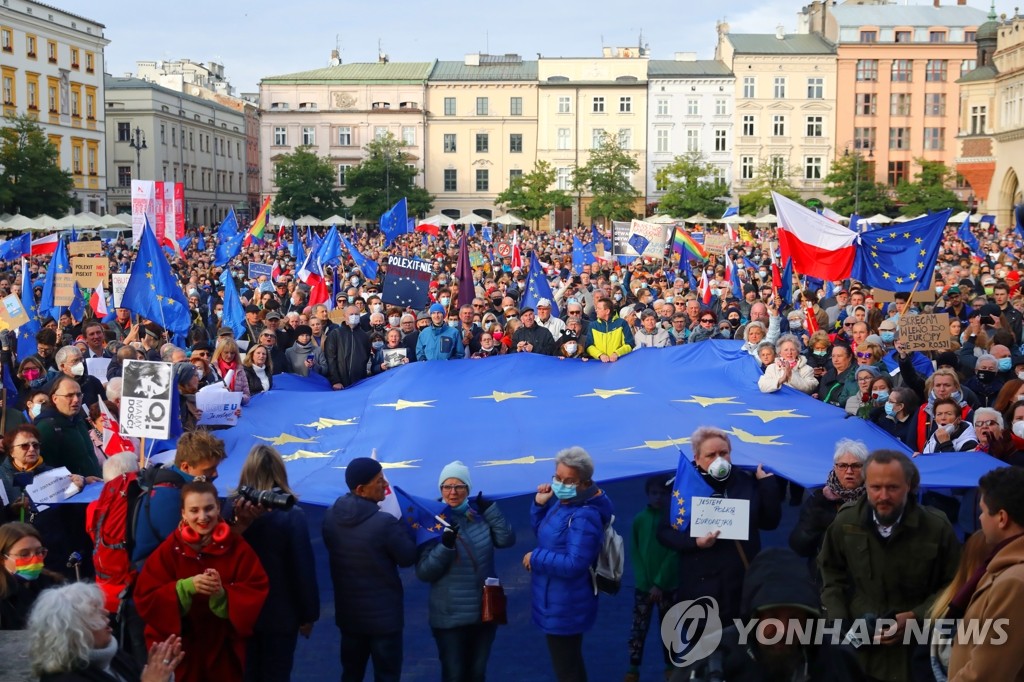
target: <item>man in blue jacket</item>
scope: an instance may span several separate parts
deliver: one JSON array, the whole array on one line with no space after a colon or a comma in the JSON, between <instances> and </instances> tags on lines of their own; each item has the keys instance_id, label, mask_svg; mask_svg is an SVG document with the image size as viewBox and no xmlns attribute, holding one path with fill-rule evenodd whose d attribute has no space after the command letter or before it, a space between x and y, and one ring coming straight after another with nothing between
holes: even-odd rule
<instances>
[{"instance_id":1,"label":"man in blue jacket","mask_svg":"<svg viewBox=\"0 0 1024 682\"><path fill-rule=\"evenodd\" d=\"M371 458L355 458L346 466L345 479L350 492L338 499L327 513L323 523L323 536L329 555L335 602L335 619L341 633L342 682L362 682L368 661L372 657L376 682L397 682L400 678L403 653L402 631L404 626L404 591L397 568L412 566L417 558L415 542L408 528L392 515L380 510L378 503L384 500L387 483L379 463Z\"/></svg>"},{"instance_id":2,"label":"man in blue jacket","mask_svg":"<svg viewBox=\"0 0 1024 682\"><path fill-rule=\"evenodd\" d=\"M445 308L439 303L433 303L429 309L430 325L422 330L418 336L416 346L416 360L420 361L433 360L444 360L464 358L464 347L460 333L445 322Z\"/></svg>"}]
</instances>

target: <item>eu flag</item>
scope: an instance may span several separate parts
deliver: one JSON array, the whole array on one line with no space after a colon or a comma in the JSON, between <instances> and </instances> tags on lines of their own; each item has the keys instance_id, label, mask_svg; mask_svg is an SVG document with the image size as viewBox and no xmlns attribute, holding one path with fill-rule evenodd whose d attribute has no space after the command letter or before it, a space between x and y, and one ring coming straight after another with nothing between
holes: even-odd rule
<instances>
[{"instance_id":1,"label":"eu flag","mask_svg":"<svg viewBox=\"0 0 1024 682\"><path fill-rule=\"evenodd\" d=\"M11 261L29 255L31 250L31 238L30 234L26 233L18 237L0 243L0 260L5 261Z\"/></svg>"},{"instance_id":2,"label":"eu flag","mask_svg":"<svg viewBox=\"0 0 1024 682\"><path fill-rule=\"evenodd\" d=\"M490 242L493 240L493 227L484 225L481 229L481 235L483 240Z\"/></svg>"},{"instance_id":3,"label":"eu flag","mask_svg":"<svg viewBox=\"0 0 1024 682\"><path fill-rule=\"evenodd\" d=\"M220 282L224 285L223 306L221 325L231 328L236 338L242 337L246 330L246 323L244 309L241 302L234 278L230 276L230 270L224 270L220 276Z\"/></svg>"},{"instance_id":4,"label":"eu flag","mask_svg":"<svg viewBox=\"0 0 1024 682\"><path fill-rule=\"evenodd\" d=\"M948 209L898 225L880 227L860 234L851 276L867 286L887 291L909 291L919 284L929 285L942 239L942 234L952 211Z\"/></svg>"},{"instance_id":5,"label":"eu flag","mask_svg":"<svg viewBox=\"0 0 1024 682\"><path fill-rule=\"evenodd\" d=\"M439 519L445 519L445 515L448 505L442 502L433 501L408 494L398 486L392 486L402 514L401 519L415 534L415 541L418 546L435 539L440 538L445 526Z\"/></svg>"},{"instance_id":6,"label":"eu flag","mask_svg":"<svg viewBox=\"0 0 1024 682\"><path fill-rule=\"evenodd\" d=\"M35 336L41 327L34 299L32 283L27 261L23 258L22 267L21 302L29 319L28 323L22 325L17 331L18 335L17 350L18 357L23 358L36 354L37 348Z\"/></svg>"},{"instance_id":7,"label":"eu flag","mask_svg":"<svg viewBox=\"0 0 1024 682\"><path fill-rule=\"evenodd\" d=\"M304 250L298 235L298 229L297 225L293 223L292 228L292 241L290 253L296 263L301 263L304 259Z\"/></svg>"},{"instance_id":8,"label":"eu flag","mask_svg":"<svg viewBox=\"0 0 1024 682\"><path fill-rule=\"evenodd\" d=\"M389 246L397 237L408 231L408 218L407 199L404 197L393 206L380 216L380 228L385 237L385 246Z\"/></svg>"},{"instance_id":9,"label":"eu flag","mask_svg":"<svg viewBox=\"0 0 1024 682\"><path fill-rule=\"evenodd\" d=\"M572 262L573 268L576 273L581 273L585 268L597 260L592 248L588 245L584 245L578 238L574 236L573 241Z\"/></svg>"},{"instance_id":10,"label":"eu flag","mask_svg":"<svg viewBox=\"0 0 1024 682\"><path fill-rule=\"evenodd\" d=\"M224 267L240 253L245 237L245 233L239 230L238 223L232 206L228 215L217 229L217 240L214 265Z\"/></svg>"},{"instance_id":11,"label":"eu flag","mask_svg":"<svg viewBox=\"0 0 1024 682\"><path fill-rule=\"evenodd\" d=\"M410 307L417 310L424 309L428 305L429 284L433 277L431 265L429 261L413 258L405 258L394 256L389 256L383 284L382 297L384 302L402 307Z\"/></svg>"},{"instance_id":12,"label":"eu flag","mask_svg":"<svg viewBox=\"0 0 1024 682\"><path fill-rule=\"evenodd\" d=\"M713 495L714 491L708 483L703 480L694 463L680 449L679 459L670 502L669 521L674 529L681 532L687 531L691 519L692 497L709 497Z\"/></svg>"},{"instance_id":13,"label":"eu flag","mask_svg":"<svg viewBox=\"0 0 1024 682\"><path fill-rule=\"evenodd\" d=\"M378 264L374 261L362 255L345 237L341 237L341 241L349 253L354 263L359 269L365 278L369 280L376 280L378 273Z\"/></svg>"},{"instance_id":14,"label":"eu flag","mask_svg":"<svg viewBox=\"0 0 1024 682\"><path fill-rule=\"evenodd\" d=\"M197 248L201 253L206 251L206 246L205 233L201 231L198 237Z\"/></svg>"},{"instance_id":15,"label":"eu flag","mask_svg":"<svg viewBox=\"0 0 1024 682\"><path fill-rule=\"evenodd\" d=\"M55 274L71 274L71 269L66 245L63 240L58 240L58 244L46 273L39 308L41 314L58 319L65 306L55 306Z\"/></svg>"},{"instance_id":16,"label":"eu flag","mask_svg":"<svg viewBox=\"0 0 1024 682\"><path fill-rule=\"evenodd\" d=\"M967 215L961 225L958 229L957 234L958 238L962 241L969 247L973 254L981 256L981 247L976 237L972 234L970 226L970 215Z\"/></svg>"},{"instance_id":17,"label":"eu flag","mask_svg":"<svg viewBox=\"0 0 1024 682\"><path fill-rule=\"evenodd\" d=\"M560 316L559 310L553 296L551 288L544 274L535 252L531 252L529 271L522 306L536 308L537 303L542 297L551 301L551 314L556 318Z\"/></svg>"},{"instance_id":18,"label":"eu flag","mask_svg":"<svg viewBox=\"0 0 1024 682\"><path fill-rule=\"evenodd\" d=\"M122 298L122 307L129 309L173 332L186 335L192 323L186 298L172 275L168 264L147 221L140 240L139 250L131 271L131 275Z\"/></svg>"},{"instance_id":19,"label":"eu flag","mask_svg":"<svg viewBox=\"0 0 1024 682\"><path fill-rule=\"evenodd\" d=\"M781 285L778 289L778 295L782 300L785 306L793 306L793 258L787 260L781 275Z\"/></svg>"},{"instance_id":20,"label":"eu flag","mask_svg":"<svg viewBox=\"0 0 1024 682\"><path fill-rule=\"evenodd\" d=\"M326 265L330 265L340 263L341 253L341 243L336 225L332 225L330 230L320 244L316 254L316 259L321 268Z\"/></svg>"}]
</instances>

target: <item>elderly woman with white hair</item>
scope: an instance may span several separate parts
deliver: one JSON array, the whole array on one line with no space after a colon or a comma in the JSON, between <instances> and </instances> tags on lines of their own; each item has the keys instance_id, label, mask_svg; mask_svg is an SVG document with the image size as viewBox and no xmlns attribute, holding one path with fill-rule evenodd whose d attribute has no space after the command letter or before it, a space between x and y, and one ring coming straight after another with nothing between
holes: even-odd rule
<instances>
[{"instance_id":1,"label":"elderly woman with white hair","mask_svg":"<svg viewBox=\"0 0 1024 682\"><path fill-rule=\"evenodd\" d=\"M814 393L818 388L819 382L814 376L813 368L807 363L807 359L801 354L801 342L794 334L783 334L776 343L777 356L776 361L765 367L765 372L758 381L758 386L761 392L770 393L780 390L783 385L788 385L808 395Z\"/></svg>"},{"instance_id":2,"label":"elderly woman with white hair","mask_svg":"<svg viewBox=\"0 0 1024 682\"><path fill-rule=\"evenodd\" d=\"M109 614L104 607L104 599L99 587L90 583L73 583L65 586L46 590L37 599L28 620L29 650L32 672L44 682L165 682L172 679L174 670L183 659L180 637L172 636L150 648L146 665L141 671L134 659L120 651L109 622Z\"/></svg>"},{"instance_id":3,"label":"elderly woman with white hair","mask_svg":"<svg viewBox=\"0 0 1024 682\"><path fill-rule=\"evenodd\" d=\"M604 529L613 519L613 505L603 490L593 481L594 463L589 454L581 447L570 447L557 453L554 476L550 482L539 484L531 509L531 522L537 538L537 548L523 556L523 565L531 574L533 622L545 633L556 679L560 681L585 680L586 676L582 645L583 634L593 627L597 616L598 596L590 572L601 550Z\"/></svg>"},{"instance_id":4,"label":"elderly woman with white hair","mask_svg":"<svg viewBox=\"0 0 1024 682\"><path fill-rule=\"evenodd\" d=\"M1024 465L1024 439L1016 435L1011 428L1006 428L1003 414L994 408L983 407L976 410L973 417L973 422L978 442L977 450L988 454L1008 464L1020 466Z\"/></svg>"}]
</instances>

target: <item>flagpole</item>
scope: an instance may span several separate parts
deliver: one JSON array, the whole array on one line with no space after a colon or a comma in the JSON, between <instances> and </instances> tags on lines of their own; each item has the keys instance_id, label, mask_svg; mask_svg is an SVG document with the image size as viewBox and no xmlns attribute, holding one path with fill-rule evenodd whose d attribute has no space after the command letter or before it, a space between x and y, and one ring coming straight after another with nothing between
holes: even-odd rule
<instances>
[{"instance_id":1,"label":"flagpole","mask_svg":"<svg viewBox=\"0 0 1024 682\"><path fill-rule=\"evenodd\" d=\"M904 305L903 309L900 313L901 319L911 307L912 300L921 282L921 279L918 279L908 297L907 301Z\"/></svg>"}]
</instances>

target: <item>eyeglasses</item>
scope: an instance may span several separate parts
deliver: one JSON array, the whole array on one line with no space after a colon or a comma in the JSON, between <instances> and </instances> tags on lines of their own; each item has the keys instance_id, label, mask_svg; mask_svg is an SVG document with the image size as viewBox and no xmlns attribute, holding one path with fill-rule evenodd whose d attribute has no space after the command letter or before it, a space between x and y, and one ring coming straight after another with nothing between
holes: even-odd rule
<instances>
[{"instance_id":1,"label":"eyeglasses","mask_svg":"<svg viewBox=\"0 0 1024 682\"><path fill-rule=\"evenodd\" d=\"M558 484L574 486L572 485L578 485L578 481L572 478L563 480L556 475L552 477L552 482Z\"/></svg>"},{"instance_id":2,"label":"eyeglasses","mask_svg":"<svg viewBox=\"0 0 1024 682\"><path fill-rule=\"evenodd\" d=\"M844 463L840 462L835 464L835 468L841 471L860 471L865 466L861 463Z\"/></svg>"},{"instance_id":3,"label":"eyeglasses","mask_svg":"<svg viewBox=\"0 0 1024 682\"><path fill-rule=\"evenodd\" d=\"M698 321L703 324L712 324L716 321L712 318L703 318Z\"/></svg>"},{"instance_id":4,"label":"eyeglasses","mask_svg":"<svg viewBox=\"0 0 1024 682\"><path fill-rule=\"evenodd\" d=\"M83 394L82 392L72 392L74 393L60 394L54 394L55 397L62 397L71 399L76 398L82 398Z\"/></svg>"},{"instance_id":5,"label":"eyeglasses","mask_svg":"<svg viewBox=\"0 0 1024 682\"><path fill-rule=\"evenodd\" d=\"M872 353L870 352L856 352L856 357L863 359L868 359L872 357Z\"/></svg>"},{"instance_id":6,"label":"eyeglasses","mask_svg":"<svg viewBox=\"0 0 1024 682\"><path fill-rule=\"evenodd\" d=\"M23 550L19 552L5 555L7 558L20 559L26 559L34 557L45 558L48 553L48 549L45 547L40 547L35 549Z\"/></svg>"},{"instance_id":7,"label":"eyeglasses","mask_svg":"<svg viewBox=\"0 0 1024 682\"><path fill-rule=\"evenodd\" d=\"M847 323L844 322L843 327L851 327L855 324L853 322Z\"/></svg>"},{"instance_id":8,"label":"eyeglasses","mask_svg":"<svg viewBox=\"0 0 1024 682\"><path fill-rule=\"evenodd\" d=\"M40 442L36 441L29 441L31 442L20 443L16 443L12 446L18 448L24 452L31 449L35 450L39 450L41 446Z\"/></svg>"},{"instance_id":9,"label":"eyeglasses","mask_svg":"<svg viewBox=\"0 0 1024 682\"><path fill-rule=\"evenodd\" d=\"M441 491L445 493L454 492L463 492L468 490L468 486L463 484L458 484L454 485L441 485Z\"/></svg>"},{"instance_id":10,"label":"eyeglasses","mask_svg":"<svg viewBox=\"0 0 1024 682\"><path fill-rule=\"evenodd\" d=\"M996 426L998 422L994 420L984 420L980 421L976 421L974 424L975 427L982 427L980 428Z\"/></svg>"}]
</instances>

